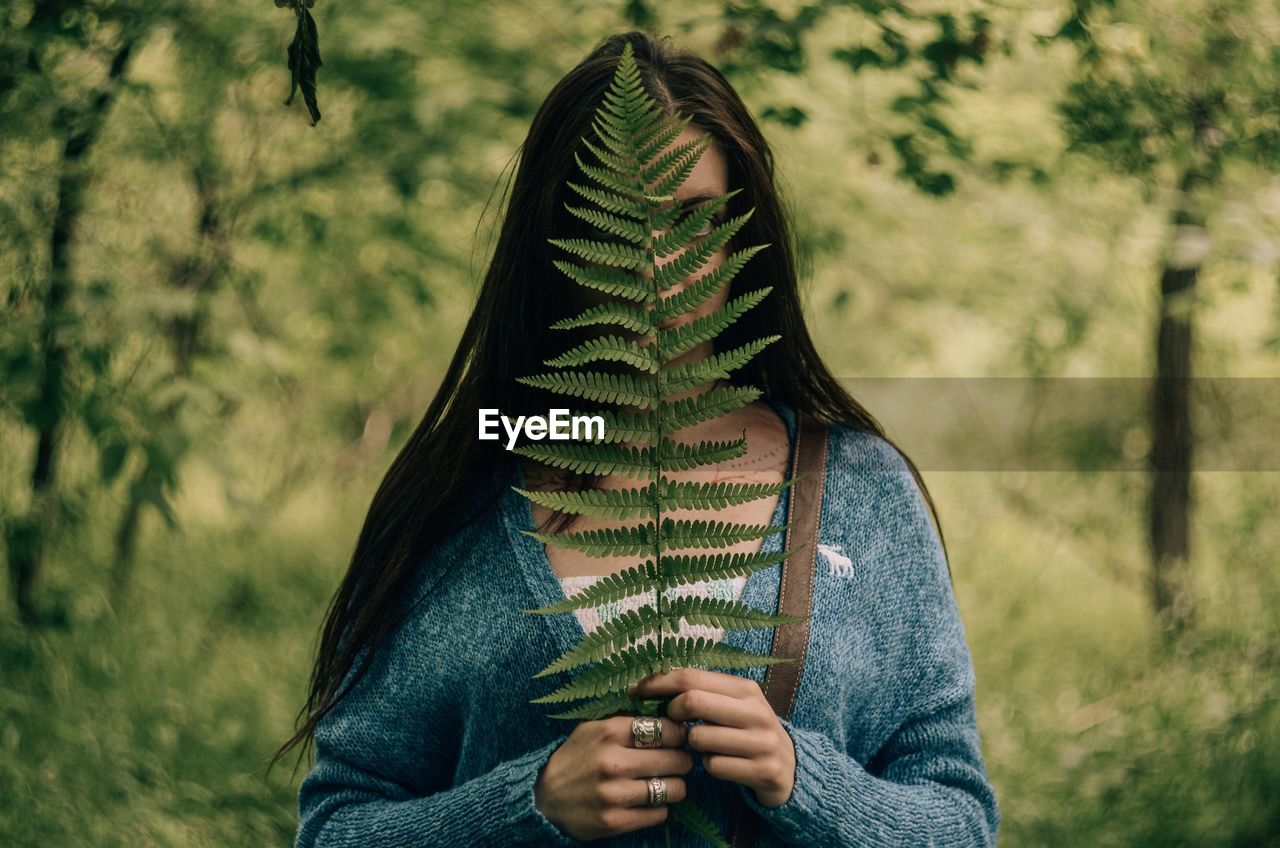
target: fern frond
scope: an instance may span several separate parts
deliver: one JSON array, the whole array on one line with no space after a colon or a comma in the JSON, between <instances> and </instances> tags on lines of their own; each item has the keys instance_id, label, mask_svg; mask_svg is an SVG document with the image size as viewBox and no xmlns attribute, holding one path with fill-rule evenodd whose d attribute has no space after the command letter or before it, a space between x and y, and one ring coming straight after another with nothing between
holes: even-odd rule
<instances>
[{"instance_id":1,"label":"fern frond","mask_svg":"<svg viewBox=\"0 0 1280 848\"><path fill-rule=\"evenodd\" d=\"M689 242L695 238L697 234L733 196L741 192L740 188L729 193L705 202L686 215L680 223L667 231L652 244L656 257L663 257L677 253Z\"/></svg>"},{"instance_id":2,"label":"fern frond","mask_svg":"<svg viewBox=\"0 0 1280 848\"><path fill-rule=\"evenodd\" d=\"M619 173L633 173L636 169L636 165L632 154L627 150L627 146L616 139L611 135L601 135L601 129L592 123L605 149L596 146L586 139L582 139L583 145L599 160L602 165Z\"/></svg>"},{"instance_id":3,"label":"fern frond","mask_svg":"<svg viewBox=\"0 0 1280 848\"><path fill-rule=\"evenodd\" d=\"M659 541L660 549L664 551L688 548L718 548L729 547L740 542L764 538L785 529L786 525L761 525L702 520L676 520L663 518Z\"/></svg>"},{"instance_id":4,"label":"fern frond","mask_svg":"<svg viewBox=\"0 0 1280 848\"><path fill-rule=\"evenodd\" d=\"M582 186L572 182L567 182L568 186L584 198L592 201L607 210L622 215L627 215L647 223L647 206L642 200L626 197L586 186Z\"/></svg>"},{"instance_id":5,"label":"fern frond","mask_svg":"<svg viewBox=\"0 0 1280 848\"><path fill-rule=\"evenodd\" d=\"M763 394L759 389L749 386L718 386L693 397L661 402L657 408L661 424L665 431L676 431L724 415L755 402Z\"/></svg>"},{"instance_id":6,"label":"fern frond","mask_svg":"<svg viewBox=\"0 0 1280 848\"><path fill-rule=\"evenodd\" d=\"M589 261L615 267L641 271L647 270L651 264L643 252L628 246L611 242L596 241L587 239L549 239L548 243L568 251Z\"/></svg>"},{"instance_id":7,"label":"fern frond","mask_svg":"<svg viewBox=\"0 0 1280 848\"><path fill-rule=\"evenodd\" d=\"M643 488L609 489L590 489L582 491L531 491L512 487L519 493L539 505L562 513L584 515L599 519L627 519L651 516L656 492L656 484L651 483Z\"/></svg>"},{"instance_id":8,"label":"fern frond","mask_svg":"<svg viewBox=\"0 0 1280 848\"><path fill-rule=\"evenodd\" d=\"M669 170L662 174L656 184L651 190L653 194L660 195L672 194L690 175L710 143L710 135L702 134L694 141L684 146L690 148L687 152L678 157Z\"/></svg>"},{"instance_id":9,"label":"fern frond","mask_svg":"<svg viewBox=\"0 0 1280 848\"><path fill-rule=\"evenodd\" d=\"M613 444L602 444L562 443L529 443L512 448L513 452L556 468L567 469L573 472L602 476L621 474L634 478L651 476L653 462L650 448L631 447Z\"/></svg>"},{"instance_id":10,"label":"fern frond","mask_svg":"<svg viewBox=\"0 0 1280 848\"><path fill-rule=\"evenodd\" d=\"M673 599L661 615L653 605L646 605L634 610L624 611L587 634L578 644L533 676L542 677L598 661L611 654L641 642L656 632L660 626L671 633L678 630L682 619L693 625L707 625L728 630L757 629L802 621L809 616L780 615L757 609L732 599L686 596Z\"/></svg>"},{"instance_id":11,"label":"fern frond","mask_svg":"<svg viewBox=\"0 0 1280 848\"><path fill-rule=\"evenodd\" d=\"M653 548L656 537L655 525L651 522L636 527L596 529L569 533L542 533L522 530L521 532L543 543L574 549L594 557L608 557L640 555Z\"/></svg>"},{"instance_id":12,"label":"fern frond","mask_svg":"<svg viewBox=\"0 0 1280 848\"><path fill-rule=\"evenodd\" d=\"M597 266L581 266L562 260L553 260L552 264L580 285L637 303L649 303L652 298L652 287L651 283L626 270Z\"/></svg>"},{"instance_id":13,"label":"fern frond","mask_svg":"<svg viewBox=\"0 0 1280 848\"><path fill-rule=\"evenodd\" d=\"M726 244L754 213L753 208L742 215L727 220L712 230L710 234L696 243L676 259L661 266L654 275L658 290L662 291L678 284L687 276L699 269Z\"/></svg>"},{"instance_id":14,"label":"fern frond","mask_svg":"<svg viewBox=\"0 0 1280 848\"><path fill-rule=\"evenodd\" d=\"M570 329L593 325L619 325L626 329L639 333L649 333L655 325L652 313L633 305L612 301L591 307L574 317L560 320L550 325L552 329Z\"/></svg>"},{"instance_id":15,"label":"fern frond","mask_svg":"<svg viewBox=\"0 0 1280 848\"><path fill-rule=\"evenodd\" d=\"M606 575L575 594L545 607L520 611L544 615L560 613L594 606L650 592L661 578L654 560L647 560L622 571Z\"/></svg>"},{"instance_id":16,"label":"fern frond","mask_svg":"<svg viewBox=\"0 0 1280 848\"><path fill-rule=\"evenodd\" d=\"M607 717L620 712L643 714L656 714L656 706L661 699L635 699L620 693L608 693L584 704L567 711L548 715L549 718L576 720L595 720Z\"/></svg>"},{"instance_id":17,"label":"fern frond","mask_svg":"<svg viewBox=\"0 0 1280 848\"><path fill-rule=\"evenodd\" d=\"M646 185L655 182L667 175L671 169L679 166L684 159L692 157L696 161L705 150L710 141L710 136L702 135L694 140L677 146L664 153L655 160L641 169L643 178Z\"/></svg>"},{"instance_id":18,"label":"fern frond","mask_svg":"<svg viewBox=\"0 0 1280 848\"><path fill-rule=\"evenodd\" d=\"M635 341L615 336L607 336L602 338L591 339L555 358L544 361L546 365L560 367L582 365L597 361L620 361L647 373L656 373L660 366L653 346L642 347Z\"/></svg>"},{"instance_id":19,"label":"fern frond","mask_svg":"<svg viewBox=\"0 0 1280 848\"><path fill-rule=\"evenodd\" d=\"M747 444L745 438L724 441L712 441L704 440L695 445L666 439L662 439L659 466L662 471L680 471L737 458L747 454Z\"/></svg>"},{"instance_id":20,"label":"fern frond","mask_svg":"<svg viewBox=\"0 0 1280 848\"><path fill-rule=\"evenodd\" d=\"M583 161L579 154L575 151L573 155L582 172L593 179L604 188L625 196L637 191L638 187L611 170L590 165Z\"/></svg>"},{"instance_id":21,"label":"fern frond","mask_svg":"<svg viewBox=\"0 0 1280 848\"><path fill-rule=\"evenodd\" d=\"M547 695L530 700L530 703L551 703L569 701L587 697L597 697L611 693L625 693L627 685L661 671L662 662L655 643L644 643L603 659L596 665L577 674L573 680Z\"/></svg>"},{"instance_id":22,"label":"fern frond","mask_svg":"<svg viewBox=\"0 0 1280 848\"><path fill-rule=\"evenodd\" d=\"M665 321L691 311L711 297L737 274L750 258L769 245L765 244L742 249L733 253L720 265L710 272L699 277L687 287L672 295L658 299L655 306L659 321Z\"/></svg>"},{"instance_id":23,"label":"fern frond","mask_svg":"<svg viewBox=\"0 0 1280 848\"><path fill-rule=\"evenodd\" d=\"M673 630L679 626L678 622L682 619L693 625L706 625L727 630L759 629L802 621L810 617L772 613L745 605L736 599L731 599L697 596L683 596L673 600L664 616L670 623Z\"/></svg>"},{"instance_id":24,"label":"fern frond","mask_svg":"<svg viewBox=\"0 0 1280 848\"><path fill-rule=\"evenodd\" d=\"M634 341L605 331L544 363L555 368L580 368L595 362L621 363L638 374L571 371L516 378L523 384L627 409L591 411L606 420L605 435L585 443L521 445L515 452L556 467L592 474L647 477L653 482L633 488L556 492L514 491L546 508L605 521L639 521L638 526L559 533L522 532L540 542L599 557L649 557L620 572L604 576L580 592L530 613L561 613L638 596L650 597L648 604L609 619L534 676L576 672L568 683L530 703L587 700L553 718L593 720L624 711L657 716L663 699L636 700L625 696L626 685L676 666L733 669L793 661L732 647L714 640L674 637L682 621L726 630L777 626L806 618L771 614L736 601L701 597L666 598L667 590L687 583L748 575L776 565L795 553L675 553L700 549L728 549L787 529L783 526L670 519L672 510L717 510L782 493L794 480L777 483L691 482L674 480L668 474L723 462L747 454L747 438L682 442L674 438L680 431L734 412L761 398L761 390L748 386L717 386L686 399L675 396L738 370L778 336L767 336L690 364L674 365L675 359L716 338L770 292L767 286L735 297L707 316L689 314L723 290L764 244L735 251L713 269L690 280L745 226L753 211L719 222L740 187L688 209L675 196L713 141L710 133L698 132L690 142L676 143L693 118L664 114L644 87L631 44L627 42L591 125L597 143L581 138L594 163L575 150L574 158L587 184L566 183L586 204L564 208L615 241L547 239L584 262L554 261L554 266L579 285L613 298L552 325L554 329L616 326L643 337ZM706 814L687 799L670 807L672 822L727 848ZM659 329L673 319L682 326Z\"/></svg>"},{"instance_id":25,"label":"fern frond","mask_svg":"<svg viewBox=\"0 0 1280 848\"><path fill-rule=\"evenodd\" d=\"M686 555L669 555L659 558L662 565L662 579L666 585L680 585L701 580L712 580L743 576L748 576L756 571L779 564L801 548L794 548L786 551L771 553L758 552L753 554L729 553Z\"/></svg>"},{"instance_id":26,"label":"fern frond","mask_svg":"<svg viewBox=\"0 0 1280 848\"><path fill-rule=\"evenodd\" d=\"M702 637L695 638L678 637L664 640L664 656L659 657L656 643L647 642L602 659L598 664L579 673L573 680L549 694L529 701L533 703L560 702L587 697L597 697L612 692L625 692L628 685L651 675L669 671L673 666L732 669L794 662L795 658L779 657L739 648Z\"/></svg>"},{"instance_id":27,"label":"fern frond","mask_svg":"<svg viewBox=\"0 0 1280 848\"><path fill-rule=\"evenodd\" d=\"M634 645L656 631L661 623L668 629L674 629L674 620L670 614L660 615L654 606L648 604L637 609L623 611L584 636L572 650L566 652L532 677L538 678L601 660L605 657L622 649Z\"/></svg>"},{"instance_id":28,"label":"fern frond","mask_svg":"<svg viewBox=\"0 0 1280 848\"><path fill-rule=\"evenodd\" d=\"M686 482L661 481L659 497L661 508L665 510L676 509L720 509L779 494L793 483L795 478L778 483Z\"/></svg>"},{"instance_id":29,"label":"fern frond","mask_svg":"<svg viewBox=\"0 0 1280 848\"><path fill-rule=\"evenodd\" d=\"M643 246L651 234L645 232L643 224L597 210L588 209L572 206L566 203L564 208L575 216L595 226L626 239L634 244Z\"/></svg>"},{"instance_id":30,"label":"fern frond","mask_svg":"<svg viewBox=\"0 0 1280 848\"><path fill-rule=\"evenodd\" d=\"M681 117L673 115L667 117L656 123L646 132L640 134L635 140L638 160L643 163L648 163L673 141L685 130L692 121L692 116ZM652 177L645 182L652 181Z\"/></svg>"},{"instance_id":31,"label":"fern frond","mask_svg":"<svg viewBox=\"0 0 1280 848\"><path fill-rule=\"evenodd\" d=\"M590 400L644 407L651 403L650 388L638 379L629 375L571 371L517 378L517 382L533 387Z\"/></svg>"},{"instance_id":32,"label":"fern frond","mask_svg":"<svg viewBox=\"0 0 1280 848\"><path fill-rule=\"evenodd\" d=\"M690 797L686 797L679 802L668 806L669 811L668 816L669 821L678 825L711 843L711 848L731 848L731 845L720 836L713 821L702 811Z\"/></svg>"},{"instance_id":33,"label":"fern frond","mask_svg":"<svg viewBox=\"0 0 1280 848\"><path fill-rule=\"evenodd\" d=\"M768 345L780 339L779 334L761 338L720 354L713 355L698 361L669 369L662 381L662 391L664 396L675 395L714 380L728 377L730 373L743 366Z\"/></svg>"},{"instance_id":34,"label":"fern frond","mask_svg":"<svg viewBox=\"0 0 1280 848\"><path fill-rule=\"evenodd\" d=\"M702 343L713 339L750 309L758 304L772 291L772 287L766 286L731 299L713 312L680 326L658 331L659 343L665 359L669 361Z\"/></svg>"}]
</instances>

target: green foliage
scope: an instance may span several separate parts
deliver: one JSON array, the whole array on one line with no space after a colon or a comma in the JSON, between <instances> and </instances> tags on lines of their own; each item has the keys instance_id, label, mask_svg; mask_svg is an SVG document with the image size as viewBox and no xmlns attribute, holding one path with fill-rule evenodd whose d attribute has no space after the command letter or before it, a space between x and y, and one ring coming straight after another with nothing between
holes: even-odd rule
<instances>
[{"instance_id":1,"label":"green foliage","mask_svg":"<svg viewBox=\"0 0 1280 848\"><path fill-rule=\"evenodd\" d=\"M1073 14L1052 38L1076 44L1082 60L1059 106L1070 147L1127 174L1148 177L1172 166L1178 172L1190 169L1213 182L1232 159L1275 171L1280 168L1280 127L1274 118L1280 98L1280 56L1274 37L1280 18L1275 4L1264 0L1178 0L1172 7L1119 0L1107 4L1076 3Z\"/></svg>"},{"instance_id":2,"label":"green foliage","mask_svg":"<svg viewBox=\"0 0 1280 848\"><path fill-rule=\"evenodd\" d=\"M612 298L553 328L619 324L648 343L611 334L596 337L544 363L565 370L518 379L521 383L562 394L631 408L614 410L606 424L622 425L622 441L522 445L515 452L552 466L594 475L621 475L650 481L644 486L610 491L516 492L549 509L607 520L648 519L638 525L573 532L527 533L542 543L580 551L592 557L649 556L643 563L607 577L562 603L530 612L549 615L635 595L654 595L656 601L611 620L534 676L573 671L572 680L532 703L592 700L552 717L573 720L596 719L622 711L651 714L662 706L625 696L627 685L676 666L734 669L794 661L737 648L713 640L663 637L678 631L681 620L731 629L769 628L804 617L774 615L730 600L664 597L676 584L746 573L781 562L782 556L754 555L674 556L673 550L720 549L772 535L785 527L704 520L674 520L666 515L674 509L713 510L778 494L788 485L738 485L676 481L665 475L738 458L747 452L746 438L688 444L671 438L681 428L729 414L760 397L758 389L718 386L687 399L679 396L731 375L779 336L766 336L722 353L679 364L675 360L716 337L770 292L766 287L735 298L708 315L669 329L659 324L688 314L725 287L760 245L739 251L678 294L659 296L706 266L750 217L751 210L698 235L741 188L707 201L683 217L673 194L693 170L707 146L709 135L664 151L690 123L682 115L663 116L641 86L635 59L627 44L594 125L598 145L583 141L601 165L577 160L582 172L598 186L569 185L597 209L565 206L576 216L620 240L549 239L550 243L590 263L582 266L556 260L555 266L577 284ZM670 820L717 845L724 845L708 819L686 799L672 806ZM611 362L638 372L620 374L570 370L594 362Z\"/></svg>"}]
</instances>

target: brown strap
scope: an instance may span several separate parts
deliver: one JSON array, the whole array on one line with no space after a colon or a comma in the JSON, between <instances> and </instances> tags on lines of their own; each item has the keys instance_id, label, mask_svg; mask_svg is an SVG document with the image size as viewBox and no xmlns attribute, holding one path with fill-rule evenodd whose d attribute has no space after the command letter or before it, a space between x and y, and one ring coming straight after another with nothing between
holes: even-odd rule
<instances>
[{"instance_id":1,"label":"brown strap","mask_svg":"<svg viewBox=\"0 0 1280 848\"><path fill-rule=\"evenodd\" d=\"M818 531L825 479L829 429L806 412L797 415L797 432L792 459L792 468L797 480L791 487L787 519L788 528L783 550L789 550L800 539L802 547L784 561L780 578L778 614L810 616ZM809 636L810 622L808 617L801 621L774 627L771 655L795 658L795 662L769 665L765 676L766 698L778 716L789 719L802 673ZM761 819L744 804L739 805L732 842L733 848L754 848Z\"/></svg>"}]
</instances>

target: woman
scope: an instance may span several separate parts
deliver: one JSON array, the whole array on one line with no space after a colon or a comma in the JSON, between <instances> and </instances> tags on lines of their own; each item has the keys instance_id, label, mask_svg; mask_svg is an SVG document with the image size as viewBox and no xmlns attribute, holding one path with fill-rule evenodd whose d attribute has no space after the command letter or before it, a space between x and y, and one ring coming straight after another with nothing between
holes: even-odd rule
<instances>
[{"instance_id":1,"label":"woman","mask_svg":"<svg viewBox=\"0 0 1280 848\"><path fill-rule=\"evenodd\" d=\"M375 495L350 566L328 612L301 727L276 756L314 738L318 760L300 788L298 848L327 846L660 844L669 806L691 796L725 835L742 804L764 820L758 845L994 845L999 813L982 758L974 713L974 676L932 502L917 470L818 359L803 322L788 224L775 188L771 153L751 115L722 75L700 58L642 32L610 37L556 85L539 110L525 141L495 255L442 387ZM831 425L807 656L790 719L775 716L760 688L763 666L732 674L692 668L649 677L632 694L669 700L659 747L645 746L627 714L578 723L554 719L533 698L554 688L533 676L601 622L604 608L557 615L529 614L634 561L589 559L522 533L565 523L512 491L628 485L624 479L564 478L476 436L477 409L494 408L511 417L547 412L549 395L516 382L568 348L566 335L546 328L582 308L581 289L553 270L548 235L585 232L564 210L581 143L629 42L645 88L664 112L692 118L678 142L705 134L713 141L675 195L682 206L736 190L723 214L754 210L733 243L768 246L731 280L733 296L771 286L770 298L713 339L716 350L775 333L779 337L729 381L763 390L758 402L676 434L684 442L748 433L748 454L709 469L719 479L779 482L784 478L800 411ZM776 612L781 565L695 588ZM787 491L715 516L740 523L783 523L789 495ZM768 654L770 629L731 631L725 644ZM736 550L778 552L783 539L777 533ZM706 844L681 828L672 827L673 845ZM649 792L654 776L666 787L665 799ZM712 351L709 342L686 356L696 359ZM574 530L593 526L578 516Z\"/></svg>"}]
</instances>

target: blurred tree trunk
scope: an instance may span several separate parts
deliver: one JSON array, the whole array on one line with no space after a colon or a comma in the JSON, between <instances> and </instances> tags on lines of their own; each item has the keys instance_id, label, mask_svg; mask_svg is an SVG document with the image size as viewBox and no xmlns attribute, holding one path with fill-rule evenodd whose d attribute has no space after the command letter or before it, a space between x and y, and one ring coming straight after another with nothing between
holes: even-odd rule
<instances>
[{"instance_id":1,"label":"blurred tree trunk","mask_svg":"<svg viewBox=\"0 0 1280 848\"><path fill-rule=\"evenodd\" d=\"M168 285L175 290L194 293L194 303L190 313L173 316L166 327L174 378L185 380L191 376L193 358L201 348L201 334L208 315L209 302L216 290L218 281L227 268L230 246L221 202L214 154L205 137L196 142L202 151L191 164L190 173L198 211L196 249L175 261L167 277ZM172 478L173 470L159 467L154 457L149 455L128 490L128 501L116 531L110 589L115 604L125 601L132 572L142 507L148 502L157 503L161 488ZM159 411L162 418L169 418L180 414L184 396L179 394Z\"/></svg>"},{"instance_id":2,"label":"blurred tree trunk","mask_svg":"<svg viewBox=\"0 0 1280 848\"><path fill-rule=\"evenodd\" d=\"M102 130L132 54L137 37L127 35L112 57L107 76L82 109L60 108L57 123L65 132L50 242L50 265L39 338L42 373L39 391L40 421L31 480L32 492L31 512L25 521L19 522L7 540L10 576L15 603L21 620L29 626L39 623L40 618L33 592L41 567L44 545L53 512L51 503L58 459L58 440L65 411L65 368L68 356L63 327L67 321L66 308L72 285L71 242L83 209L84 195L92 176L88 163L89 155Z\"/></svg>"},{"instance_id":3,"label":"blurred tree trunk","mask_svg":"<svg viewBox=\"0 0 1280 848\"><path fill-rule=\"evenodd\" d=\"M1178 633L1194 624L1190 585L1190 487L1193 440L1190 407L1192 367L1192 332L1196 288L1207 237L1204 219L1193 194L1198 175L1189 167L1179 180L1177 207L1172 217L1172 234L1160 281L1161 301L1156 343L1156 376L1153 393L1152 422L1153 439L1151 454L1152 476L1149 507L1153 599L1158 618L1169 629Z\"/></svg>"}]
</instances>

